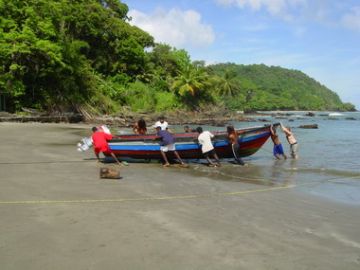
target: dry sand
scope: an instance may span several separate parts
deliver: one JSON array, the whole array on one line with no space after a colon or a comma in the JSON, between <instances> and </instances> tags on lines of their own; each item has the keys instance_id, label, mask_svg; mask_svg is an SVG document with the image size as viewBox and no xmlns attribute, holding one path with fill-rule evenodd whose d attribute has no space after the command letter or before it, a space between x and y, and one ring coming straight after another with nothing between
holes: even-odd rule
<instances>
[{"instance_id":1,"label":"dry sand","mask_svg":"<svg viewBox=\"0 0 360 270\"><path fill-rule=\"evenodd\" d=\"M122 180L99 180L99 169L104 164L96 164L92 151L77 153L75 145L79 138L88 133L89 127L84 125L46 124L18 124L0 123L0 270L22 269L181 269L360 269L360 207L333 202L299 192L290 186L275 188L247 182L223 181L222 176L207 170L195 170L197 165L192 165L188 168L163 168L157 163L143 164L134 162L127 167L121 167ZM239 167L239 174L248 169ZM226 170L226 165L221 168L216 170Z\"/></svg>"}]
</instances>

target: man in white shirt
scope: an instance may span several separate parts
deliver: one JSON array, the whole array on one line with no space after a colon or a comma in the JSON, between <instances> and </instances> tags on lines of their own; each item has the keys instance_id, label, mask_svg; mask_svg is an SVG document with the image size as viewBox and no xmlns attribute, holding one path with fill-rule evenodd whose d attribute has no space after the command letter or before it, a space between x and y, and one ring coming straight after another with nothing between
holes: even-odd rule
<instances>
[{"instance_id":1,"label":"man in white shirt","mask_svg":"<svg viewBox=\"0 0 360 270\"><path fill-rule=\"evenodd\" d=\"M220 163L220 161L216 153L213 145L211 141L211 138L215 137L214 136L211 132L207 131L203 131L202 127L198 127L196 130L199 134L198 139L200 146L201 144L201 149L204 156L207 160L209 162L209 166L215 167L217 166L221 166ZM216 161L216 163L212 162L211 158L210 160L210 156L211 154Z\"/></svg>"},{"instance_id":2,"label":"man in white shirt","mask_svg":"<svg viewBox=\"0 0 360 270\"><path fill-rule=\"evenodd\" d=\"M159 117L157 122L154 125L155 129L157 127L161 127L161 130L165 130L168 129L168 122L166 122L164 117L162 116L160 117Z\"/></svg>"}]
</instances>

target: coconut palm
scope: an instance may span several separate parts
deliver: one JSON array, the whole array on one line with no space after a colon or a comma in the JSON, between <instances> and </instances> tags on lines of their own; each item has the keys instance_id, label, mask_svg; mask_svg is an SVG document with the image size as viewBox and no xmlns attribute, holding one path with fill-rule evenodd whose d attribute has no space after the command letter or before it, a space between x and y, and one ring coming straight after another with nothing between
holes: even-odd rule
<instances>
[{"instance_id":1,"label":"coconut palm","mask_svg":"<svg viewBox=\"0 0 360 270\"><path fill-rule=\"evenodd\" d=\"M216 84L219 95L224 96L235 96L240 90L240 85L238 81L236 79L236 75L235 73L228 70L226 70L224 76L222 77L218 77L217 82Z\"/></svg>"},{"instance_id":2,"label":"coconut palm","mask_svg":"<svg viewBox=\"0 0 360 270\"><path fill-rule=\"evenodd\" d=\"M171 88L174 92L183 97L189 95L193 97L199 94L204 91L208 83L208 79L209 77L205 70L200 68L195 67L191 65L187 65L182 71L178 71L178 76L174 80L171 86Z\"/></svg>"}]
</instances>

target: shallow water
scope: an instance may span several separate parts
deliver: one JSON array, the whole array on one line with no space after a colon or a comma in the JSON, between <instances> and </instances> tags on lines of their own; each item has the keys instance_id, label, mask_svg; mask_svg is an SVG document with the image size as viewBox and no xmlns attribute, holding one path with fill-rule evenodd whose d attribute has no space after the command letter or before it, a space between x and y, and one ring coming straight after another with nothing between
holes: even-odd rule
<instances>
[{"instance_id":1,"label":"shallow water","mask_svg":"<svg viewBox=\"0 0 360 270\"><path fill-rule=\"evenodd\" d=\"M360 146L358 137L360 133L360 112L348 113L343 113L339 116L330 117L324 112L315 113L315 117L307 117L305 112L294 112L285 119L280 119L270 116L253 116L254 120L259 119L266 119L270 122L263 123L258 121L250 122L231 122L237 128L242 128L274 123L281 121L285 126L290 126L296 137L299 144L299 159L275 160L272 154L273 142L269 139L259 151L253 155L244 159L249 166L244 167L224 162L222 168L210 168L193 160L190 172L197 176L205 176L216 181L233 181L268 186L289 186L296 187L294 190L349 204L360 205ZM289 146L283 133L279 127L278 132L286 154L290 157ZM319 129L302 129L297 127L308 124L318 124ZM176 132L182 132L182 126L173 126L170 128ZM214 130L219 130L219 127L204 126L205 129Z\"/></svg>"},{"instance_id":2,"label":"shallow water","mask_svg":"<svg viewBox=\"0 0 360 270\"><path fill-rule=\"evenodd\" d=\"M303 114L296 113L300 118L290 117L293 121L286 119L281 119L284 125L291 127L299 143L299 159L295 160L289 159L285 161L275 161L272 156L272 149L273 145L270 139L255 155L246 159L249 163L262 169L264 178L275 177L279 183L292 183L299 186L299 190L305 191L315 195L342 202L360 205L360 147L358 134L360 134L360 112L353 113L344 113L335 119L330 118L326 116L321 116L325 113L317 113L315 117L307 117ZM285 152L289 155L289 146L283 133L278 129ZM301 125L317 123L320 129L305 129L297 128ZM237 127L243 127L259 124L257 123L232 123ZM269 116L268 120L274 123L280 120Z\"/></svg>"}]
</instances>

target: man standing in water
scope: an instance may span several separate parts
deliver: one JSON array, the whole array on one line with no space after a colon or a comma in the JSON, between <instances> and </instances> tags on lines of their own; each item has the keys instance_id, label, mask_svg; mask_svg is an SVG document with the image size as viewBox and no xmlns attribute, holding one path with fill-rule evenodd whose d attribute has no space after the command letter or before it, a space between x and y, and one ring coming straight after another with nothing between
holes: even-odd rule
<instances>
[{"instance_id":1,"label":"man standing in water","mask_svg":"<svg viewBox=\"0 0 360 270\"><path fill-rule=\"evenodd\" d=\"M284 151L278 135L277 136L276 128L272 125L270 126L271 138L274 144L273 151L273 155L274 155L276 159L281 159L282 156L285 160L287 158L285 154L284 155Z\"/></svg>"},{"instance_id":2,"label":"man standing in water","mask_svg":"<svg viewBox=\"0 0 360 270\"><path fill-rule=\"evenodd\" d=\"M111 155L118 164L121 165L121 164L112 151L111 151L107 141L112 139L112 135L110 134L105 133L102 129L98 129L97 127L93 127L92 130L93 131L92 138L94 150L94 152L96 156L98 161L100 161L100 159L99 155L101 152L106 155Z\"/></svg>"},{"instance_id":3,"label":"man standing in water","mask_svg":"<svg viewBox=\"0 0 360 270\"><path fill-rule=\"evenodd\" d=\"M293 133L292 132L290 127L284 127L281 122L280 124L282 129L286 136L288 142L290 146L291 157L294 159L297 159L298 157L297 153L298 151L298 144L296 139Z\"/></svg>"}]
</instances>

